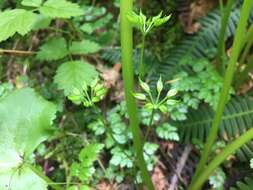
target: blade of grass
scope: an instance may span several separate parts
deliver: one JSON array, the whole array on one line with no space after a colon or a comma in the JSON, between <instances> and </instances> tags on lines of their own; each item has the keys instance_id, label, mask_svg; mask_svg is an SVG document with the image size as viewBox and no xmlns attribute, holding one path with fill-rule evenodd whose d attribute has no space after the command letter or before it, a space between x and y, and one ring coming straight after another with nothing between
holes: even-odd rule
<instances>
[{"instance_id":1,"label":"blade of grass","mask_svg":"<svg viewBox=\"0 0 253 190\"><path fill-rule=\"evenodd\" d=\"M211 148L213 145L217 136L217 134L221 120L224 110L225 105L227 101L232 82L234 73L236 68L236 64L241 50L243 40L241 38L246 32L247 20L248 20L253 2L252 0L245 0L242 6L240 19L238 27L236 33L235 38L232 49L232 54L227 68L226 71L223 83L223 87L220 96L214 119L213 120L211 129L210 129L206 144L205 144L203 152L201 156L201 158L192 181L192 184L194 184L202 174L205 168ZM196 190L190 187L190 190Z\"/></svg>"},{"instance_id":2,"label":"blade of grass","mask_svg":"<svg viewBox=\"0 0 253 190\"><path fill-rule=\"evenodd\" d=\"M133 0L120 0L120 11L121 33L121 49L123 77L126 102L126 104L129 116L130 124L133 136L133 141L134 147L136 154L137 162L141 172L142 178L145 184L149 190L154 190L154 188L147 169L143 154L143 143L141 139L141 133L140 131L137 110L137 105L135 100L132 94L134 91L134 73L132 57L133 57L133 31L132 27L127 18L127 14L132 11L133 7Z\"/></svg>"},{"instance_id":3,"label":"blade of grass","mask_svg":"<svg viewBox=\"0 0 253 190\"><path fill-rule=\"evenodd\" d=\"M201 188L204 183L214 171L228 156L232 154L238 149L253 138L253 128L252 128L246 132L238 138L225 147L224 150L219 153L210 163L201 174L198 178L198 179L190 188L190 189L195 190L201 189Z\"/></svg>"},{"instance_id":4,"label":"blade of grass","mask_svg":"<svg viewBox=\"0 0 253 190\"><path fill-rule=\"evenodd\" d=\"M222 16L221 17L221 27L220 31L219 40L217 51L218 67L220 72L221 72L222 74L225 69L224 63L223 62L225 55L225 41L227 25L229 20L229 17L233 7L234 1L235 0L229 0L224 8L223 2L221 0L220 3L220 11Z\"/></svg>"}]
</instances>

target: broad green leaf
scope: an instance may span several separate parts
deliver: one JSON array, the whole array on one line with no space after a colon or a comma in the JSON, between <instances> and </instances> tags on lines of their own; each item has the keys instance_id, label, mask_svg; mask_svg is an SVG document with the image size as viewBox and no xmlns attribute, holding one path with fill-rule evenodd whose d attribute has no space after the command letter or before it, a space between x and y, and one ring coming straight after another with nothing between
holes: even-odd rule
<instances>
[{"instance_id":1,"label":"broad green leaf","mask_svg":"<svg viewBox=\"0 0 253 190\"><path fill-rule=\"evenodd\" d=\"M37 16L36 14L36 19L32 27L32 30L38 30L47 28L51 24L52 18L44 16L45 15L38 14Z\"/></svg>"},{"instance_id":2,"label":"broad green leaf","mask_svg":"<svg viewBox=\"0 0 253 190\"><path fill-rule=\"evenodd\" d=\"M58 88L64 90L64 94L67 96L71 94L71 93L74 88L81 89L84 82L86 82L89 86L93 80L95 80L98 75L98 73L95 68L95 67L85 62L81 61L69 61L71 62L66 62L61 65L57 70L57 72L54 78L55 83L58 85Z\"/></svg>"},{"instance_id":3,"label":"broad green leaf","mask_svg":"<svg viewBox=\"0 0 253 190\"><path fill-rule=\"evenodd\" d=\"M11 10L8 10L1 13L0 14L0 42L5 40L12 36L16 33L18 33L22 35L24 35L30 31L35 21L36 17L37 16L33 13L32 12L21 9L15 9Z\"/></svg>"},{"instance_id":4,"label":"broad green leaf","mask_svg":"<svg viewBox=\"0 0 253 190\"><path fill-rule=\"evenodd\" d=\"M37 187L33 189L43 190L47 188L42 180L28 168L24 164L32 154L39 144L48 139L52 135L53 129L51 126L52 121L55 117L56 110L56 106L40 97L30 88L26 88L15 91L6 97L0 100L0 169L0 189L6 190L10 189L15 190L20 190L27 189L21 187ZM6 188L5 186L7 182L11 182L11 188Z\"/></svg>"},{"instance_id":5,"label":"broad green leaf","mask_svg":"<svg viewBox=\"0 0 253 190\"><path fill-rule=\"evenodd\" d=\"M42 7L39 8L39 11L43 14L50 17L55 18L69 18L82 15L83 13L82 9L80 8L78 4L74 3L64 0L49 0L45 2Z\"/></svg>"},{"instance_id":6,"label":"broad green leaf","mask_svg":"<svg viewBox=\"0 0 253 190\"><path fill-rule=\"evenodd\" d=\"M38 7L41 5L42 1L43 0L24 0L20 3L25 6Z\"/></svg>"},{"instance_id":7,"label":"broad green leaf","mask_svg":"<svg viewBox=\"0 0 253 190\"><path fill-rule=\"evenodd\" d=\"M69 49L70 53L75 54L87 54L94 53L98 52L101 48L101 47L98 43L88 40L82 40L84 41L77 42L77 41L72 43L72 44Z\"/></svg>"},{"instance_id":8,"label":"broad green leaf","mask_svg":"<svg viewBox=\"0 0 253 190\"><path fill-rule=\"evenodd\" d=\"M63 58L68 54L67 45L65 39L61 37L54 37L56 38L52 38L49 40L44 44L40 47L40 51L37 54L36 58L40 60L49 60L47 61L56 60Z\"/></svg>"},{"instance_id":9,"label":"broad green leaf","mask_svg":"<svg viewBox=\"0 0 253 190\"><path fill-rule=\"evenodd\" d=\"M27 167L26 168L25 166L20 169L13 169L9 171L5 172L0 172L0 189L3 190L28 190L26 189L35 190L47 190L47 185L45 181L43 180L38 176L31 170Z\"/></svg>"}]
</instances>

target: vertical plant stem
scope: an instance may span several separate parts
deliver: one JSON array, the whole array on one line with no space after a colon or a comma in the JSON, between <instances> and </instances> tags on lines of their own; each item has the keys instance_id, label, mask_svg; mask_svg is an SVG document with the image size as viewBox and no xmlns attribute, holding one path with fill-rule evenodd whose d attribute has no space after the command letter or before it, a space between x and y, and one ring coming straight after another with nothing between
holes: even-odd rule
<instances>
[{"instance_id":1,"label":"vertical plant stem","mask_svg":"<svg viewBox=\"0 0 253 190\"><path fill-rule=\"evenodd\" d=\"M252 128L246 132L238 138L224 148L224 150L219 153L210 163L206 168L201 174L198 178L195 183L191 185L189 190L197 190L201 189L201 188L204 183L209 177L212 173L228 156L232 154L239 148L249 141L253 138L253 128Z\"/></svg>"},{"instance_id":2,"label":"vertical plant stem","mask_svg":"<svg viewBox=\"0 0 253 190\"><path fill-rule=\"evenodd\" d=\"M134 147L136 154L137 162L141 172L141 175L145 184L149 190L154 190L154 188L147 169L143 154L143 144L141 139L137 111L137 105L135 100L132 94L134 90L134 72L132 59L133 49L133 30L131 25L127 19L127 13L131 12L133 8L133 0L120 0L120 7L121 37L122 67L124 86L126 102L130 123L131 131L132 129Z\"/></svg>"},{"instance_id":3,"label":"vertical plant stem","mask_svg":"<svg viewBox=\"0 0 253 190\"><path fill-rule=\"evenodd\" d=\"M155 111L153 108L150 116L149 124L147 130L147 131L144 138L144 142L146 142L147 139L149 134L150 134L151 129L154 117Z\"/></svg>"},{"instance_id":4,"label":"vertical plant stem","mask_svg":"<svg viewBox=\"0 0 253 190\"><path fill-rule=\"evenodd\" d=\"M221 27L220 31L219 40L217 51L218 67L220 72L223 73L225 67L223 62L225 55L225 40L226 34L227 24L229 20L230 13L232 9L234 2L234 0L229 0L225 8L224 7L222 2L220 2L221 10ZM224 10L224 14L223 12Z\"/></svg>"},{"instance_id":5,"label":"vertical plant stem","mask_svg":"<svg viewBox=\"0 0 253 190\"><path fill-rule=\"evenodd\" d=\"M139 74L139 76L142 80L144 76L144 60L145 46L145 34L142 34L141 48L140 61L138 70Z\"/></svg>"},{"instance_id":6,"label":"vertical plant stem","mask_svg":"<svg viewBox=\"0 0 253 190\"><path fill-rule=\"evenodd\" d=\"M245 0L242 6L240 19L238 27L236 33L234 43L232 49L232 53L227 70L226 69L225 77L223 83L223 87L220 96L214 119L213 120L212 124L202 155L194 176L192 182L193 183L202 175L201 172L203 172L206 164L207 163L209 154L212 146L216 139L219 127L224 110L225 105L227 101L236 66L237 61L239 56L242 45L242 41L241 38L246 32L247 20L248 20L253 2L252 0Z\"/></svg>"}]
</instances>

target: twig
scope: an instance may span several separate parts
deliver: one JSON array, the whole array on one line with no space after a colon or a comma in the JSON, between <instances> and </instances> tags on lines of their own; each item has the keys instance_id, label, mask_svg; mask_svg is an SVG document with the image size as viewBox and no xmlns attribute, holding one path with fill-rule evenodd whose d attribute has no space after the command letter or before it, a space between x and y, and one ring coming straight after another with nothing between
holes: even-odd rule
<instances>
[{"instance_id":1,"label":"twig","mask_svg":"<svg viewBox=\"0 0 253 190\"><path fill-rule=\"evenodd\" d=\"M0 55L3 54L8 54L22 56L32 55L36 53L32 51L15 50L4 49L0 49Z\"/></svg>"},{"instance_id":2,"label":"twig","mask_svg":"<svg viewBox=\"0 0 253 190\"><path fill-rule=\"evenodd\" d=\"M187 145L185 148L181 157L177 164L177 168L175 173L172 177L170 183L170 185L169 190L175 190L178 183L178 175L179 177L184 167L190 153L192 149L192 146L191 145Z\"/></svg>"}]
</instances>

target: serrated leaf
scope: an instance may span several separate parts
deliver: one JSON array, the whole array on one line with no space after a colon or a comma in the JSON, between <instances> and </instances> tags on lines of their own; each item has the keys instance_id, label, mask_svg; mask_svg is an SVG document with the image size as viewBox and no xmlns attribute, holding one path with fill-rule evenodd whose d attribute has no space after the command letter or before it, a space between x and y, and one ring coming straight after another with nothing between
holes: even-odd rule
<instances>
[{"instance_id":1,"label":"serrated leaf","mask_svg":"<svg viewBox=\"0 0 253 190\"><path fill-rule=\"evenodd\" d=\"M38 7L42 4L42 0L24 0L20 3L25 6Z\"/></svg>"},{"instance_id":2,"label":"serrated leaf","mask_svg":"<svg viewBox=\"0 0 253 190\"><path fill-rule=\"evenodd\" d=\"M84 81L85 83L86 81L87 85L90 85L92 81L96 79L97 76L98 78L98 73L95 68L95 67L85 62L81 61L69 61L71 62L66 62L61 65L57 70L57 72L54 78L55 83L58 85L58 89L64 90L64 94L67 96L71 94L71 93L74 88L81 89Z\"/></svg>"},{"instance_id":3,"label":"serrated leaf","mask_svg":"<svg viewBox=\"0 0 253 190\"><path fill-rule=\"evenodd\" d=\"M98 52L101 48L101 47L98 43L88 40L82 40L84 41L77 42L77 41L72 43L72 44L69 49L70 53L75 54L87 54L94 53Z\"/></svg>"},{"instance_id":4,"label":"serrated leaf","mask_svg":"<svg viewBox=\"0 0 253 190\"><path fill-rule=\"evenodd\" d=\"M51 128L52 121L55 117L56 110L56 106L40 97L30 88L26 88L15 91L5 98L1 99L0 104L0 169L1 167L0 176L0 189L24 190L24 187L36 187L35 189L43 190L47 189L45 183L25 165L23 167L19 168L31 155L38 145L47 139L52 135L52 126ZM10 181L5 179L11 179L11 188L7 188Z\"/></svg>"},{"instance_id":5,"label":"serrated leaf","mask_svg":"<svg viewBox=\"0 0 253 190\"><path fill-rule=\"evenodd\" d=\"M12 36L16 33L18 33L22 35L24 35L30 31L35 21L35 16L37 16L33 13L32 12L21 9L14 9L12 10L8 10L1 13L0 14L0 29L1 27L0 34L0 42L5 40Z\"/></svg>"},{"instance_id":6,"label":"serrated leaf","mask_svg":"<svg viewBox=\"0 0 253 190\"><path fill-rule=\"evenodd\" d=\"M44 15L39 14L37 15L36 16L35 21L32 27L32 30L39 30L47 28L51 24L52 18L44 16Z\"/></svg>"},{"instance_id":7,"label":"serrated leaf","mask_svg":"<svg viewBox=\"0 0 253 190\"><path fill-rule=\"evenodd\" d=\"M39 11L43 14L52 18L69 18L82 15L83 13L82 9L80 8L78 4L74 3L64 0L49 0L45 2L42 7L39 8Z\"/></svg>"},{"instance_id":8,"label":"serrated leaf","mask_svg":"<svg viewBox=\"0 0 253 190\"><path fill-rule=\"evenodd\" d=\"M55 37L50 39L40 47L40 51L37 54L36 58L40 60L45 60L49 61L56 60L63 58L68 54L67 45L65 39L61 37Z\"/></svg>"}]
</instances>

